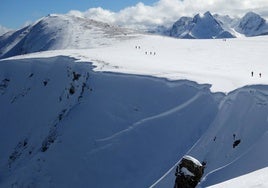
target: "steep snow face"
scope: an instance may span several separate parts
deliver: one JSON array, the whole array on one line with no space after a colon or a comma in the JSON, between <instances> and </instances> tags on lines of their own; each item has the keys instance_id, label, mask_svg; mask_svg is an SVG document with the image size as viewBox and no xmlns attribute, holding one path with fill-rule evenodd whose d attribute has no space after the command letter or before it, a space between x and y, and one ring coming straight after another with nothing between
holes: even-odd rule
<instances>
[{"instance_id":1,"label":"steep snow face","mask_svg":"<svg viewBox=\"0 0 268 188\"><path fill-rule=\"evenodd\" d=\"M218 21L223 29L223 30L227 31L233 35L235 37L244 37L244 34L237 32L235 29L239 23L240 19L241 18L233 18L227 15L223 16L224 15L214 14L214 18Z\"/></svg>"},{"instance_id":2,"label":"steep snow face","mask_svg":"<svg viewBox=\"0 0 268 188\"><path fill-rule=\"evenodd\" d=\"M200 185L205 187L255 171L259 169L267 167L268 163L266 147L267 143L268 124L267 120L268 102L268 86L252 86L237 90L229 94L222 102L220 106L220 109L213 123L202 138L188 154L191 155L202 161L205 161L207 165L205 171L207 175Z\"/></svg>"},{"instance_id":3,"label":"steep snow face","mask_svg":"<svg viewBox=\"0 0 268 188\"><path fill-rule=\"evenodd\" d=\"M246 35L247 36L252 36L263 35L268 34L268 25L264 19L257 14L252 12L249 12L241 19L238 25L235 29L239 32Z\"/></svg>"},{"instance_id":4,"label":"steep snow face","mask_svg":"<svg viewBox=\"0 0 268 188\"><path fill-rule=\"evenodd\" d=\"M260 169L266 168L268 165L268 154L266 150L268 139L268 124L267 120L268 102L268 86L258 85L260 86L250 86L236 90L224 97L219 106L219 110L212 123L202 137L187 153L187 155L194 156L196 159L205 163L205 174L198 187L206 187L214 185L213 187L222 187L222 185L228 185L228 182L220 184L219 183L238 177L248 174ZM174 176L176 167L175 165L166 173L160 179L152 188L159 188L172 187L174 180ZM248 187L257 183L256 180L246 180L250 183L245 186L243 179L242 177L242 182L236 182L237 186L229 186L231 187ZM266 185L266 181L258 182L259 185Z\"/></svg>"},{"instance_id":5,"label":"steep snow face","mask_svg":"<svg viewBox=\"0 0 268 188\"><path fill-rule=\"evenodd\" d=\"M196 37L194 38L231 38L233 37L231 34L227 35L228 32L224 32L224 31L221 26L216 19L212 16L210 12L206 12L203 16L199 16L201 15L199 14L194 17L193 21L196 25L193 28L191 32L192 35Z\"/></svg>"},{"instance_id":6,"label":"steep snow face","mask_svg":"<svg viewBox=\"0 0 268 188\"><path fill-rule=\"evenodd\" d=\"M174 24L170 32L170 36L181 38L197 38L201 39L220 38L233 38L234 36L230 33L227 31L223 30L223 29L218 21L212 16L210 12L207 12L203 15L197 14L199 15L194 16L194 18L187 17L183 17Z\"/></svg>"},{"instance_id":7,"label":"steep snow face","mask_svg":"<svg viewBox=\"0 0 268 188\"><path fill-rule=\"evenodd\" d=\"M103 23L92 20L76 17L68 15L50 15L43 18L36 23L30 26L24 28L15 32L6 34L0 38L0 58L4 58L12 56L42 51L60 49L68 49L95 48L100 46L112 44L122 40L131 38L133 33L132 31L126 29L120 28Z\"/></svg>"},{"instance_id":8,"label":"steep snow face","mask_svg":"<svg viewBox=\"0 0 268 188\"><path fill-rule=\"evenodd\" d=\"M170 36L180 38L193 38L190 34L191 29L194 27L193 19L190 17L182 17L176 22L175 22L170 31Z\"/></svg>"},{"instance_id":9,"label":"steep snow face","mask_svg":"<svg viewBox=\"0 0 268 188\"><path fill-rule=\"evenodd\" d=\"M267 144L267 130L268 92L267 85L268 81L266 63L267 36L226 40L181 40L157 36L143 36L133 40L124 41L115 45L96 49L51 51L21 56L0 61L0 153L4 153L0 157L0 187L24 186L47 187L151 187L165 188L174 186L174 168L181 157L187 154L207 163L205 172L206 176L199 186L209 186L253 171L267 166L267 152L263 149ZM90 64L78 62L58 55L70 56L85 62L91 62L95 67ZM228 94L212 93L208 84L212 84L212 91L222 91L227 93L234 89L238 89ZM153 76L184 81L169 81L152 77ZM264 84L256 86L240 87L253 84ZM185 79L207 84L196 84Z\"/></svg>"},{"instance_id":10,"label":"steep snow face","mask_svg":"<svg viewBox=\"0 0 268 188\"><path fill-rule=\"evenodd\" d=\"M150 77L94 72L90 63L75 63L73 59L61 57L39 59L6 60L0 62L0 154L0 180L0 187L76 187L148 187L180 159L200 137L206 130L213 120L218 110L219 100L224 96L210 93L208 85L201 85L188 81L170 81Z\"/></svg>"}]
</instances>

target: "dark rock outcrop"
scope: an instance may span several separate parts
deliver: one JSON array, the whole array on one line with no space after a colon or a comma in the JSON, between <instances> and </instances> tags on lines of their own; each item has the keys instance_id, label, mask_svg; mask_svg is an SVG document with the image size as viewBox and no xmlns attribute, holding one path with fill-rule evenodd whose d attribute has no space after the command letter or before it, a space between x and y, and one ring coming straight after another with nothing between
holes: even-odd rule
<instances>
[{"instance_id":1,"label":"dark rock outcrop","mask_svg":"<svg viewBox=\"0 0 268 188\"><path fill-rule=\"evenodd\" d=\"M210 12L206 12L205 14L198 14L193 17L194 18L188 17L181 17L178 21L174 23L170 31L170 36L178 38L191 39L203 39L224 38L232 38L236 37L232 35L229 31L225 30L224 29L221 24Z\"/></svg>"},{"instance_id":2,"label":"dark rock outcrop","mask_svg":"<svg viewBox=\"0 0 268 188\"><path fill-rule=\"evenodd\" d=\"M204 168L205 168L198 160L190 156L184 156L180 162L176 169L176 173L175 174L176 178L174 188L195 188L201 179L204 172Z\"/></svg>"}]
</instances>

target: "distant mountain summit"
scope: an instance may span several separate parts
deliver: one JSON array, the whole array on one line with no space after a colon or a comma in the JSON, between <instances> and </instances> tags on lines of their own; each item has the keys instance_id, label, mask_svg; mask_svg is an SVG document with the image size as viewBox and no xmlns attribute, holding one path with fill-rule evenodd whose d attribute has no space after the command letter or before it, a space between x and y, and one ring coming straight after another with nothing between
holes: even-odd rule
<instances>
[{"instance_id":1,"label":"distant mountain summit","mask_svg":"<svg viewBox=\"0 0 268 188\"><path fill-rule=\"evenodd\" d=\"M256 13L250 12L240 19L232 18L228 16L221 16L217 14L213 15L209 12L204 13L206 14L198 14L193 17L182 17L177 21L173 25L169 31L167 32L169 36L180 38L202 39L223 38L232 38L237 37L240 35L251 36L255 36L268 34L268 25L264 19Z\"/></svg>"},{"instance_id":2,"label":"distant mountain summit","mask_svg":"<svg viewBox=\"0 0 268 188\"><path fill-rule=\"evenodd\" d=\"M25 27L16 31L10 31L2 35L0 33L0 59L18 55L50 50L73 49L96 48L104 45L108 45L137 36L138 32L128 29L89 19L66 14L66 15L51 14L37 21L33 24ZM193 17L182 17L177 21L175 22L171 28L160 26L148 32L172 37L190 39L206 39L229 38L233 38L243 36L249 37L251 36L268 35L268 25L265 19L256 13L250 12L241 18L232 18L228 16L223 16L216 14L212 15L209 11L203 14L198 14Z\"/></svg>"},{"instance_id":3,"label":"distant mountain summit","mask_svg":"<svg viewBox=\"0 0 268 188\"><path fill-rule=\"evenodd\" d=\"M267 24L265 19L264 19L259 15L253 12L249 12L242 18L236 28L235 28L237 32L238 32L245 35L246 36L250 36L267 35L268 33L268 24Z\"/></svg>"},{"instance_id":4,"label":"distant mountain summit","mask_svg":"<svg viewBox=\"0 0 268 188\"><path fill-rule=\"evenodd\" d=\"M202 15L200 14L195 15L193 18L189 17L184 17L180 18L177 22L175 22L170 31L170 36L174 37L183 38L197 38L201 39L216 38L230 38L234 37L232 34L222 28L221 24L216 20L210 12L206 12L206 13Z\"/></svg>"},{"instance_id":5,"label":"distant mountain summit","mask_svg":"<svg viewBox=\"0 0 268 188\"><path fill-rule=\"evenodd\" d=\"M45 17L39 20L33 24L16 31L9 32L1 36L0 37L0 58L5 58L17 55L49 50L68 49L73 49L92 48L104 45L112 44L112 43L129 38L133 31L93 20L69 15L59 15L53 14Z\"/></svg>"}]
</instances>

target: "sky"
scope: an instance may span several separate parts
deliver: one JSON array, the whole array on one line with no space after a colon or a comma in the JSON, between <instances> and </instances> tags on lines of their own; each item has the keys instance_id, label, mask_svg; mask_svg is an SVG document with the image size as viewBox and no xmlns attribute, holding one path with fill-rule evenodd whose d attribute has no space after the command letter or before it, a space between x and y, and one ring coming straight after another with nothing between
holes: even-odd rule
<instances>
[{"instance_id":1,"label":"sky","mask_svg":"<svg viewBox=\"0 0 268 188\"><path fill-rule=\"evenodd\" d=\"M0 25L4 26L8 28L12 28L15 29L34 21L42 17L52 13L58 13L63 14L67 13L71 10L85 11L91 8L101 7L108 10L116 12L126 7L134 6L141 1L137 0L114 0L116 1L108 0L22 0L0 0ZM142 0L147 5L151 5L158 0Z\"/></svg>"},{"instance_id":2,"label":"sky","mask_svg":"<svg viewBox=\"0 0 268 188\"><path fill-rule=\"evenodd\" d=\"M40 18L52 13L65 14L72 14L77 16L86 17L109 23L123 26L126 25L143 27L157 25L163 25L168 26L176 21L182 16L192 16L198 13L203 13L210 10L212 13L227 14L234 17L238 16L240 17L249 11L253 11L268 19L268 0L140 0L118 0L114 1L108 0L23 0L0 0L0 26L12 29L17 29L35 21Z\"/></svg>"}]
</instances>

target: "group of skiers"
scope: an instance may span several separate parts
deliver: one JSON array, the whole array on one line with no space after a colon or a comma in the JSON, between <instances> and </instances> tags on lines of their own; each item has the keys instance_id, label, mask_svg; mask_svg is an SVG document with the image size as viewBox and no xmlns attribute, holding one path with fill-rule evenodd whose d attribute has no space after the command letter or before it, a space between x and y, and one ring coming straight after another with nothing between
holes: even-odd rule
<instances>
[{"instance_id":1,"label":"group of skiers","mask_svg":"<svg viewBox=\"0 0 268 188\"><path fill-rule=\"evenodd\" d=\"M252 78L254 76L254 72L252 70L251 74ZM259 75L260 79L262 75L260 72Z\"/></svg>"},{"instance_id":2,"label":"group of skiers","mask_svg":"<svg viewBox=\"0 0 268 188\"><path fill-rule=\"evenodd\" d=\"M156 55L156 52L149 51L145 51L145 55ZM139 46L135 46L135 49L141 49L141 47Z\"/></svg>"}]
</instances>

